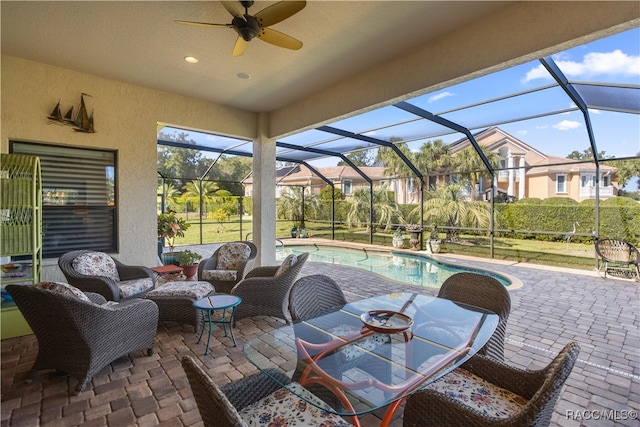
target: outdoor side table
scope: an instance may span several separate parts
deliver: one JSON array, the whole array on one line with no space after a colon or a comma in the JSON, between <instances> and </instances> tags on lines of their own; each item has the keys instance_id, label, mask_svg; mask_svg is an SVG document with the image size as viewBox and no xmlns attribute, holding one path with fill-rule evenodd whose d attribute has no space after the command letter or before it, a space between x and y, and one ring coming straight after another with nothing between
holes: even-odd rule
<instances>
[{"instance_id":1,"label":"outdoor side table","mask_svg":"<svg viewBox=\"0 0 640 427\"><path fill-rule=\"evenodd\" d=\"M242 298L234 295L226 294L216 294L198 300L193 303L194 307L201 311L202 319L202 328L197 343L201 342L205 329L208 328L208 334L205 355L209 354L208 353L211 335L216 326L222 325L225 338L227 335L227 325L229 326L229 330L234 346L236 346L236 343L232 327L233 319L237 306L241 303ZM218 310L222 311L220 319L213 318L213 313Z\"/></svg>"}]
</instances>

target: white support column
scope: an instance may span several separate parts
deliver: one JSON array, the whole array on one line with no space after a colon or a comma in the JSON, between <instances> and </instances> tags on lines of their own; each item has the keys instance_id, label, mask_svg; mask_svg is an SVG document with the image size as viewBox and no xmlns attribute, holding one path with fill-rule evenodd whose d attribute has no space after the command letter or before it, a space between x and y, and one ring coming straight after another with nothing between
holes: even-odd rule
<instances>
[{"instance_id":1,"label":"white support column","mask_svg":"<svg viewBox=\"0 0 640 427\"><path fill-rule=\"evenodd\" d=\"M276 265L275 258L276 219L275 214L275 171L276 151L275 140L268 138L268 113L259 113L258 136L253 142L253 241L259 249L255 266Z\"/></svg>"},{"instance_id":2,"label":"white support column","mask_svg":"<svg viewBox=\"0 0 640 427\"><path fill-rule=\"evenodd\" d=\"M526 197L526 193L525 160L525 156L520 156L519 161L519 194L518 199L522 199Z\"/></svg>"},{"instance_id":3,"label":"white support column","mask_svg":"<svg viewBox=\"0 0 640 427\"><path fill-rule=\"evenodd\" d=\"M510 196L514 196L514 189L515 173L514 169L512 169L514 166L514 162L513 155L509 153L507 158L508 178L508 184L507 195Z\"/></svg>"}]
</instances>

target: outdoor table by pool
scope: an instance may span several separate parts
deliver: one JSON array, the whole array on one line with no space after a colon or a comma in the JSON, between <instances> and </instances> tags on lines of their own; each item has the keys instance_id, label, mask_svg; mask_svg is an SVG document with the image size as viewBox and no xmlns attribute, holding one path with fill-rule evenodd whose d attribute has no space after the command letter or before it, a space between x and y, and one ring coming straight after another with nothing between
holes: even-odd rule
<instances>
[{"instance_id":1,"label":"outdoor table by pool","mask_svg":"<svg viewBox=\"0 0 640 427\"><path fill-rule=\"evenodd\" d=\"M217 325L222 325L225 338L227 335L227 326L228 324L230 334L235 347L236 343L232 328L233 318L237 306L241 303L242 299L238 296L226 294L216 294L198 300L193 303L194 307L202 312L202 328L197 342L200 343L205 330L208 329L208 334L205 355L209 354L208 353L211 335ZM213 318L213 313L217 310L222 310L220 319ZM231 310L230 311L227 317L227 310Z\"/></svg>"},{"instance_id":2,"label":"outdoor table by pool","mask_svg":"<svg viewBox=\"0 0 640 427\"><path fill-rule=\"evenodd\" d=\"M244 356L268 376L271 369L277 369L286 373L289 378L309 389L324 400L330 412L350 418L351 422L359 426L358 416L389 406L380 426L388 426L396 410L410 394L439 378L462 364L484 346L495 330L498 323L498 315L486 310L445 299L405 292L384 295L353 302L318 316L274 329L248 341L243 348ZM296 394L295 385L279 383ZM299 394L301 398L317 406L314 402Z\"/></svg>"}]
</instances>

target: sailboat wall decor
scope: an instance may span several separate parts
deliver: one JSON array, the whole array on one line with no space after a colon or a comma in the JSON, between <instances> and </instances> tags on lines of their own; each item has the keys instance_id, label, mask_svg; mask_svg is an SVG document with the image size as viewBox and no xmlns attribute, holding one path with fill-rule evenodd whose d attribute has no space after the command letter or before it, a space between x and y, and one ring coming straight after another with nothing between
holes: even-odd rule
<instances>
[{"instance_id":1,"label":"sailboat wall decor","mask_svg":"<svg viewBox=\"0 0 640 427\"><path fill-rule=\"evenodd\" d=\"M74 108L72 105L63 118L59 100L54 109L47 117L51 121L60 124L68 125L73 127L74 131L86 133L95 133L93 112L89 116L84 97L87 96L92 96L82 92L80 100L80 105L75 116L74 113Z\"/></svg>"}]
</instances>

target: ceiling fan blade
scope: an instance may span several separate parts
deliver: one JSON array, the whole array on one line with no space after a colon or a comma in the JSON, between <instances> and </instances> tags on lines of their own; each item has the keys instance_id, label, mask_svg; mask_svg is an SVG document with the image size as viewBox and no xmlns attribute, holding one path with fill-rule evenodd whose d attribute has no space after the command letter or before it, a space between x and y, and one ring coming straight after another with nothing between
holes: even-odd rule
<instances>
[{"instance_id":1,"label":"ceiling fan blade","mask_svg":"<svg viewBox=\"0 0 640 427\"><path fill-rule=\"evenodd\" d=\"M184 25L196 26L213 27L227 27L231 28L233 26L230 24L219 24L211 23L197 22L191 21L175 20L174 22Z\"/></svg>"},{"instance_id":2,"label":"ceiling fan blade","mask_svg":"<svg viewBox=\"0 0 640 427\"><path fill-rule=\"evenodd\" d=\"M288 18L302 10L306 5L306 1L281 1L266 8L255 14L255 17L263 27L268 27Z\"/></svg>"},{"instance_id":3,"label":"ceiling fan blade","mask_svg":"<svg viewBox=\"0 0 640 427\"><path fill-rule=\"evenodd\" d=\"M244 9L239 1L222 1L220 2L224 7L232 16L237 17L243 17L244 13Z\"/></svg>"},{"instance_id":4,"label":"ceiling fan blade","mask_svg":"<svg viewBox=\"0 0 640 427\"><path fill-rule=\"evenodd\" d=\"M233 57L241 56L245 51L248 44L249 43L242 38L243 37L238 37L234 46L232 54Z\"/></svg>"},{"instance_id":5,"label":"ceiling fan blade","mask_svg":"<svg viewBox=\"0 0 640 427\"><path fill-rule=\"evenodd\" d=\"M294 50L298 50L303 46L302 42L290 36L275 30L268 28L263 28L261 32L256 36L263 41L281 47Z\"/></svg>"}]
</instances>

